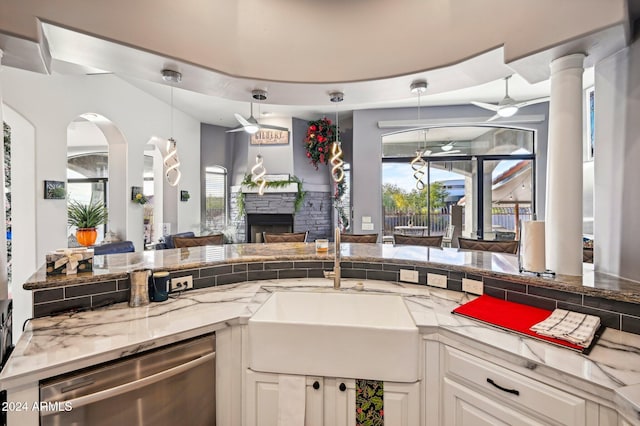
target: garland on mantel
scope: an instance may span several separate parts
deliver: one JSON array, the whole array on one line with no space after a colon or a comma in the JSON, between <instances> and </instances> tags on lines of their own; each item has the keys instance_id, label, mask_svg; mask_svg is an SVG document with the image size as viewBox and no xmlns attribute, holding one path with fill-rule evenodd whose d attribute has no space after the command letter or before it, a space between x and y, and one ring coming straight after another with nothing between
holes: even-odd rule
<instances>
[{"instance_id":1,"label":"garland on mantel","mask_svg":"<svg viewBox=\"0 0 640 426\"><path fill-rule=\"evenodd\" d=\"M297 191L294 203L294 212L297 213L300 209L306 195L306 191L303 191L303 182L297 176L290 176L289 180L282 180L266 181L265 188L281 188L293 183L297 183ZM237 198L238 213L237 218L240 219L245 215L245 194L241 190ZM241 184L241 186L254 189L258 187L258 184L253 181L251 174L246 174Z\"/></svg>"}]
</instances>

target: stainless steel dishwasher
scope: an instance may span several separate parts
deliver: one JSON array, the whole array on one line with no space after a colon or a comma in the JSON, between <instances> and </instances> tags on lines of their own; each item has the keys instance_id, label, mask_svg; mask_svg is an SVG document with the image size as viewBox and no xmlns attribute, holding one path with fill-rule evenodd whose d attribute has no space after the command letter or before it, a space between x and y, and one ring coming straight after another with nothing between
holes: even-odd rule
<instances>
[{"instance_id":1,"label":"stainless steel dishwasher","mask_svg":"<svg viewBox=\"0 0 640 426\"><path fill-rule=\"evenodd\" d=\"M210 335L179 343L116 361L48 379L40 384L40 425L110 426L115 425L215 425L215 335Z\"/></svg>"}]
</instances>

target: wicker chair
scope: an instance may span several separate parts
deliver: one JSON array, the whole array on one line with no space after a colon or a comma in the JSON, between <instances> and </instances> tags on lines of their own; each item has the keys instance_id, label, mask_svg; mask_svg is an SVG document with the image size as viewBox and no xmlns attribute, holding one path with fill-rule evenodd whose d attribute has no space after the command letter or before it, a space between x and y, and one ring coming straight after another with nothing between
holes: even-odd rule
<instances>
[{"instance_id":1,"label":"wicker chair","mask_svg":"<svg viewBox=\"0 0 640 426\"><path fill-rule=\"evenodd\" d=\"M263 232L263 241L266 243L271 243L294 242L306 242L308 234L308 231L303 232L293 233L271 233Z\"/></svg>"},{"instance_id":2,"label":"wicker chair","mask_svg":"<svg viewBox=\"0 0 640 426\"><path fill-rule=\"evenodd\" d=\"M195 247L199 246L216 245L220 245L224 244L224 238L223 234L215 234L211 235L196 237L174 237L173 241L175 248Z\"/></svg>"},{"instance_id":3,"label":"wicker chair","mask_svg":"<svg viewBox=\"0 0 640 426\"><path fill-rule=\"evenodd\" d=\"M516 254L518 249L518 241L516 240L507 241L491 240L482 240L470 239L459 237L458 240L459 248L461 249L481 251L498 252L505 253Z\"/></svg>"},{"instance_id":4,"label":"wicker chair","mask_svg":"<svg viewBox=\"0 0 640 426\"><path fill-rule=\"evenodd\" d=\"M378 234L341 234L340 239L341 237L341 242L350 243L376 243L378 239Z\"/></svg>"},{"instance_id":5,"label":"wicker chair","mask_svg":"<svg viewBox=\"0 0 640 426\"><path fill-rule=\"evenodd\" d=\"M394 243L397 245L411 245L418 246L441 247L442 245L443 237L442 235L436 236L410 236L398 234L394 234Z\"/></svg>"}]
</instances>

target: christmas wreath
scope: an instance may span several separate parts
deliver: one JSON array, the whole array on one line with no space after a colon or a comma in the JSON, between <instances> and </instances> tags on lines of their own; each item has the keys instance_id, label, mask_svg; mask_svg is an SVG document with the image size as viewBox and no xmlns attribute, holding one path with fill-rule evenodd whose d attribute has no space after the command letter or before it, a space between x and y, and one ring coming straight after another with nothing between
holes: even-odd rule
<instances>
[{"instance_id":1,"label":"christmas wreath","mask_svg":"<svg viewBox=\"0 0 640 426\"><path fill-rule=\"evenodd\" d=\"M336 139L336 126L332 123L330 119L324 118L314 121L310 121L308 127L305 142L306 155L317 170L318 168L318 163L327 165L329 160L331 145Z\"/></svg>"}]
</instances>

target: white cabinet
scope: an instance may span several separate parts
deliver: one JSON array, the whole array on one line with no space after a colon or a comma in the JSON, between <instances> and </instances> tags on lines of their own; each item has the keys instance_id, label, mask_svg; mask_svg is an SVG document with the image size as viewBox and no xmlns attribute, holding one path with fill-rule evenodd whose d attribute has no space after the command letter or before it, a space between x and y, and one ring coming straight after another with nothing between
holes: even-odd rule
<instances>
[{"instance_id":1,"label":"white cabinet","mask_svg":"<svg viewBox=\"0 0 640 426\"><path fill-rule=\"evenodd\" d=\"M279 399L280 393L280 375L276 374L256 372L247 369L246 378L246 412L245 426L277 426L278 422ZM325 425L324 389L323 378L315 377L305 377L305 426L321 426Z\"/></svg>"},{"instance_id":2,"label":"white cabinet","mask_svg":"<svg viewBox=\"0 0 640 426\"><path fill-rule=\"evenodd\" d=\"M351 379L328 378L324 378L324 390L323 394L324 400L324 424L328 426L332 425L339 426L355 426L356 422L355 416L356 396L355 380Z\"/></svg>"},{"instance_id":3,"label":"white cabinet","mask_svg":"<svg viewBox=\"0 0 640 426\"><path fill-rule=\"evenodd\" d=\"M442 399L444 424L454 426L492 426L499 425L528 426L545 424L531 418L501 402L491 397L445 377L443 381L443 392Z\"/></svg>"},{"instance_id":4,"label":"white cabinet","mask_svg":"<svg viewBox=\"0 0 640 426\"><path fill-rule=\"evenodd\" d=\"M412 426L420 424L420 383L400 383L384 382L384 420L386 425L403 426Z\"/></svg>"},{"instance_id":5,"label":"white cabinet","mask_svg":"<svg viewBox=\"0 0 640 426\"><path fill-rule=\"evenodd\" d=\"M246 376L246 393L245 426L277 426L278 412L278 375L274 374L255 372L247 369Z\"/></svg>"},{"instance_id":6,"label":"white cabinet","mask_svg":"<svg viewBox=\"0 0 640 426\"><path fill-rule=\"evenodd\" d=\"M356 426L356 393L355 380L351 379L312 377L305 377L305 426ZM271 373L262 373L246 369L245 426L276 426L278 419L280 384L280 375ZM402 383L384 382L384 415L385 423L396 426L411 426L419 424L420 414L420 383Z\"/></svg>"},{"instance_id":7,"label":"white cabinet","mask_svg":"<svg viewBox=\"0 0 640 426\"><path fill-rule=\"evenodd\" d=\"M580 391L576 389L574 394L566 387L547 379L543 382L531 378L505 367L510 365L501 361L499 365L462 351L443 345L442 352L442 382L441 413L444 425L499 425L503 424L516 425L573 425L602 426L609 425L617 420L613 411L593 401L577 395Z\"/></svg>"}]
</instances>

